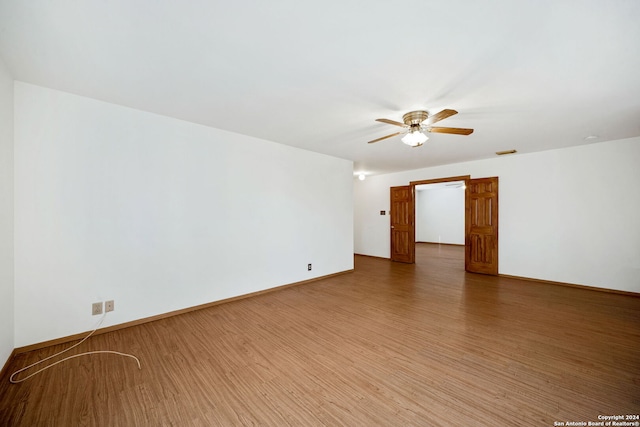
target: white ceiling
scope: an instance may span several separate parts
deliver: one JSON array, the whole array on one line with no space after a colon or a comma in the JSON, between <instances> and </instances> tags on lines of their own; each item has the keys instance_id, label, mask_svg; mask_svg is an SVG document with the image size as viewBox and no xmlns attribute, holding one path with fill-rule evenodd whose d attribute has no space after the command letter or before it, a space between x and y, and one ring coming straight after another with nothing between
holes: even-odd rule
<instances>
[{"instance_id":1,"label":"white ceiling","mask_svg":"<svg viewBox=\"0 0 640 427\"><path fill-rule=\"evenodd\" d=\"M0 54L15 79L352 160L356 171L380 173L493 157L495 151L511 149L524 153L640 135L640 0L497 0L486 2L471 0L428 1L332 0L305 2L290 0L251 1L53 0L0 0ZM444 108L458 109L458 115L439 122L439 126L475 128L471 136L434 134L422 148L409 148L396 137L369 145L367 141L400 130L373 120L381 117L399 121L405 112L423 108L433 114Z\"/></svg>"}]
</instances>

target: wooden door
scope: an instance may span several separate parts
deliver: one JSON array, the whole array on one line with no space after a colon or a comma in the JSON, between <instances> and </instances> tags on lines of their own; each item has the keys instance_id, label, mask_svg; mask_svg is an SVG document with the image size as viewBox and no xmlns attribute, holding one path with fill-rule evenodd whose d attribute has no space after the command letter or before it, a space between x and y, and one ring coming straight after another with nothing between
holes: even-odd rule
<instances>
[{"instance_id":1,"label":"wooden door","mask_svg":"<svg viewBox=\"0 0 640 427\"><path fill-rule=\"evenodd\" d=\"M490 178L472 179L468 181L467 187L466 220L466 235L465 268L468 272L498 275L498 176Z\"/></svg>"},{"instance_id":2,"label":"wooden door","mask_svg":"<svg viewBox=\"0 0 640 427\"><path fill-rule=\"evenodd\" d=\"M391 260L399 262L410 263L415 263L415 234L414 211L414 187L410 185L406 186L391 187L390 192L390 208Z\"/></svg>"}]
</instances>

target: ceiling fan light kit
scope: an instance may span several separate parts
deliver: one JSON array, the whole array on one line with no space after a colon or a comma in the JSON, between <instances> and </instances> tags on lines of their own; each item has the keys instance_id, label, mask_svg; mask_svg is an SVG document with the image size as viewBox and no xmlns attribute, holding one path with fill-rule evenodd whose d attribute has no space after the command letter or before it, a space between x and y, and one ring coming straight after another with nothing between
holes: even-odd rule
<instances>
[{"instance_id":1,"label":"ceiling fan light kit","mask_svg":"<svg viewBox=\"0 0 640 427\"><path fill-rule=\"evenodd\" d=\"M397 135L404 134L405 135L401 138L402 142L412 147L418 147L422 145L429 139L426 134L427 132L467 135L473 133L473 129L440 127L432 127L431 125L450 116L457 114L457 110L445 109L434 115L430 116L427 111L421 110L409 112L403 115L403 123L387 119L376 119L376 121L404 128L404 130L367 142L374 143Z\"/></svg>"},{"instance_id":2,"label":"ceiling fan light kit","mask_svg":"<svg viewBox=\"0 0 640 427\"><path fill-rule=\"evenodd\" d=\"M416 128L412 128L411 131L401 138L402 142L412 147L418 147L424 144L428 139L428 138L425 134L421 132L419 126Z\"/></svg>"}]
</instances>

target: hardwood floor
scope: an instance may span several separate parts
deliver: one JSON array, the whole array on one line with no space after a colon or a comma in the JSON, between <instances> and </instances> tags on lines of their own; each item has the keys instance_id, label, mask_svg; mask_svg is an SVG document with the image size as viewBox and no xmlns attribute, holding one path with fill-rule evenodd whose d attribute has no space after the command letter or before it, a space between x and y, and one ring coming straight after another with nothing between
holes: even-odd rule
<instances>
[{"instance_id":1,"label":"hardwood floor","mask_svg":"<svg viewBox=\"0 0 640 427\"><path fill-rule=\"evenodd\" d=\"M381 259L356 256L355 272L89 338L76 352L104 349L133 353L141 359L141 371L133 360L112 355L97 355L74 359L18 385L9 384L7 375L0 384L0 426L137 426L290 425L553 426L555 422L598 421L598 415L640 414L640 298L505 278L464 273L462 247L418 244L416 265L400 264ZM69 346L61 345L15 356L10 372Z\"/></svg>"}]
</instances>

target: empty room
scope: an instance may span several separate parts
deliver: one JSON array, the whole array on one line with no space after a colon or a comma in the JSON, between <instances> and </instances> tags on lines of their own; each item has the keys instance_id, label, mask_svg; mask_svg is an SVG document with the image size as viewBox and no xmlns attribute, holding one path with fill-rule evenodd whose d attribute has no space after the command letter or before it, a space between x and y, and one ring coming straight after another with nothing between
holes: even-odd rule
<instances>
[{"instance_id":1,"label":"empty room","mask_svg":"<svg viewBox=\"0 0 640 427\"><path fill-rule=\"evenodd\" d=\"M416 1L230 2L29 1L0 0L0 426L337 426L640 426L640 190L640 25L640 3L632 0L449 2Z\"/></svg>"}]
</instances>

